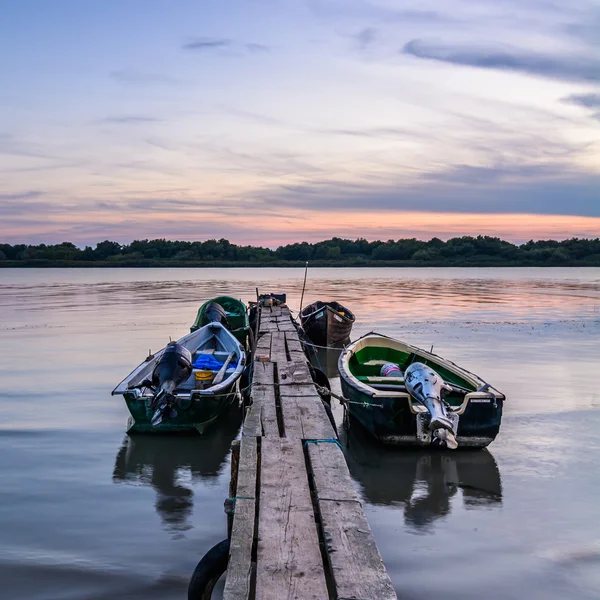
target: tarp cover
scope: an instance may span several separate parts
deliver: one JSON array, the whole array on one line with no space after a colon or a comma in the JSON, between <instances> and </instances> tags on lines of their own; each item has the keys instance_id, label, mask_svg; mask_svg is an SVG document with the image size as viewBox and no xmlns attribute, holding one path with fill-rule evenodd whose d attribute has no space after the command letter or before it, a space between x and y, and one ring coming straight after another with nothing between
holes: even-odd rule
<instances>
[{"instance_id":1,"label":"tarp cover","mask_svg":"<svg viewBox=\"0 0 600 600\"><path fill-rule=\"evenodd\" d=\"M200 354L196 360L193 364L193 368L206 370L219 371L224 364L218 360L211 354ZM228 368L234 368L237 366L237 362L231 361L228 366Z\"/></svg>"}]
</instances>

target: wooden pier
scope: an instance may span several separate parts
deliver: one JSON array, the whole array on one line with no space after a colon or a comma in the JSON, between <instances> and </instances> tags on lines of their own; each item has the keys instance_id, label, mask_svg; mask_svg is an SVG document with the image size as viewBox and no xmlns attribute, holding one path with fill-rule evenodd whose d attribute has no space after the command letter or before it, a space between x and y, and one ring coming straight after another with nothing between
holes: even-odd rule
<instances>
[{"instance_id":1,"label":"wooden pier","mask_svg":"<svg viewBox=\"0 0 600 600\"><path fill-rule=\"evenodd\" d=\"M259 307L258 336L252 369L251 402L244 420L242 439L232 461L231 489L233 512L228 563L224 594L225 600L255 599L260 600L389 600L397 598L375 542L347 467L335 430L313 383L305 355L288 308L284 306Z\"/></svg>"}]
</instances>

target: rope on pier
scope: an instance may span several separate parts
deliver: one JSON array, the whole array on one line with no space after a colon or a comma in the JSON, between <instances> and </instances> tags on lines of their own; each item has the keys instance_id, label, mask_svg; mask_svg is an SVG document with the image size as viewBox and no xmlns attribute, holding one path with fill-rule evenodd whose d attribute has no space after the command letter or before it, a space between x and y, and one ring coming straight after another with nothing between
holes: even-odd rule
<instances>
[{"instance_id":1,"label":"rope on pier","mask_svg":"<svg viewBox=\"0 0 600 600\"><path fill-rule=\"evenodd\" d=\"M354 401L348 399L343 396L338 395L324 387L314 384L318 392L330 395L337 399L343 406L349 404L360 405L358 406L377 408L383 408L383 404L375 404L370 402Z\"/></svg>"},{"instance_id":2,"label":"rope on pier","mask_svg":"<svg viewBox=\"0 0 600 600\"><path fill-rule=\"evenodd\" d=\"M228 497L225 501L225 514L235 514L235 504L238 499L243 500L254 500L254 497L245 496L241 496Z\"/></svg>"},{"instance_id":3,"label":"rope on pier","mask_svg":"<svg viewBox=\"0 0 600 600\"><path fill-rule=\"evenodd\" d=\"M336 444L343 452L343 448L339 440L333 438L329 438L327 439L322 439L306 440L304 443L305 447L309 444L330 443Z\"/></svg>"}]
</instances>

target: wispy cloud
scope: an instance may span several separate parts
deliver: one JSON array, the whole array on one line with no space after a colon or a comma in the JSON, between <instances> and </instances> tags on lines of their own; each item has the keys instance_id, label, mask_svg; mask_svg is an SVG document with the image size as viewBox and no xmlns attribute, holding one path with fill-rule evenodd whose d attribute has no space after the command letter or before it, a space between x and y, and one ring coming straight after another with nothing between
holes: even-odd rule
<instances>
[{"instance_id":1,"label":"wispy cloud","mask_svg":"<svg viewBox=\"0 0 600 600\"><path fill-rule=\"evenodd\" d=\"M356 42L359 50L364 51L376 41L378 34L378 30L372 27L366 27L356 34L352 36Z\"/></svg>"},{"instance_id":2,"label":"wispy cloud","mask_svg":"<svg viewBox=\"0 0 600 600\"><path fill-rule=\"evenodd\" d=\"M163 120L155 117L138 115L126 115L124 116L111 116L100 120L101 123L124 124L143 124L156 123L163 122Z\"/></svg>"},{"instance_id":3,"label":"wispy cloud","mask_svg":"<svg viewBox=\"0 0 600 600\"><path fill-rule=\"evenodd\" d=\"M570 104L577 105L582 107L594 109L595 108L600 108L600 94L596 93L591 93L587 94L574 94L562 99L563 102Z\"/></svg>"},{"instance_id":4,"label":"wispy cloud","mask_svg":"<svg viewBox=\"0 0 600 600\"><path fill-rule=\"evenodd\" d=\"M35 190L30 190L30 191L15 193L6 193L0 194L0 202L26 200L37 198L43 195L43 192ZM0 204L0 212L4 206L1 205Z\"/></svg>"},{"instance_id":5,"label":"wispy cloud","mask_svg":"<svg viewBox=\"0 0 600 600\"><path fill-rule=\"evenodd\" d=\"M225 48L231 46L232 42L230 39L222 38L197 38L183 44L182 45L182 49L186 50L201 51L207 51Z\"/></svg>"},{"instance_id":6,"label":"wispy cloud","mask_svg":"<svg viewBox=\"0 0 600 600\"><path fill-rule=\"evenodd\" d=\"M489 69L510 71L532 75L568 81L589 82L600 82L600 59L593 56L569 55L551 55L522 50L506 50L499 48L487 48L464 45L436 43L418 39L413 39L403 46L402 53L418 58L443 62L463 66L468 66Z\"/></svg>"},{"instance_id":7,"label":"wispy cloud","mask_svg":"<svg viewBox=\"0 0 600 600\"><path fill-rule=\"evenodd\" d=\"M575 215L585 217L600 217L600 176L558 169L548 165L482 167L478 168L467 165L459 165L450 169L424 175L412 183L397 184L389 177L378 185L368 184L348 187L343 184L325 186L318 179L311 183L308 179L303 185L288 186L276 196L281 204L298 209L324 211L364 212L366 208L372 212L401 213L405 211L413 211L450 214L514 214ZM311 188L318 190L317 194L311 193Z\"/></svg>"},{"instance_id":8,"label":"wispy cloud","mask_svg":"<svg viewBox=\"0 0 600 600\"><path fill-rule=\"evenodd\" d=\"M263 44L257 43L248 43L244 45L246 46L245 47L249 52L254 53L267 53L271 51L271 47Z\"/></svg>"}]
</instances>

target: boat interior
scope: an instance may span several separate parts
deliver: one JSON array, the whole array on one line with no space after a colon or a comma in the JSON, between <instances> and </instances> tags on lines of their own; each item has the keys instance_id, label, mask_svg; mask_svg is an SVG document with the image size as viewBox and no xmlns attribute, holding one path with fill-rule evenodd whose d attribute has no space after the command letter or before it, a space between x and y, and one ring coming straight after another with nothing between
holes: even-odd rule
<instances>
[{"instance_id":1,"label":"boat interior","mask_svg":"<svg viewBox=\"0 0 600 600\"><path fill-rule=\"evenodd\" d=\"M353 313L348 309L339 303L335 301L326 302L320 301L316 301L304 309L301 313L303 317L307 317L327 307L329 307L335 311L341 316L349 320L354 321L355 317Z\"/></svg>"},{"instance_id":2,"label":"boat interior","mask_svg":"<svg viewBox=\"0 0 600 600\"><path fill-rule=\"evenodd\" d=\"M205 368L201 370L212 370L214 378L221 368L217 364L223 365L231 352L235 353L223 377L223 382L235 373L243 352L237 340L224 328L218 324L211 324L189 334L180 340L181 344L189 350L192 355L192 362L194 366L202 355L212 356L214 368ZM134 388L150 377L162 353L160 350L152 359L143 363L120 384L114 389L113 394L123 393L128 389ZM198 369L194 367L191 376L180 386L174 392L188 395L196 386L196 373ZM151 394L151 390L147 388L142 388L143 395Z\"/></svg>"},{"instance_id":3,"label":"boat interior","mask_svg":"<svg viewBox=\"0 0 600 600\"><path fill-rule=\"evenodd\" d=\"M471 382L437 362L430 356L408 351L403 351L397 348L380 346L366 346L351 354L348 364L350 371L355 378L362 383L377 390L387 390L397 392L407 392L403 377L385 377L380 375L382 366L389 363L397 364L403 373L412 362L420 362L429 366L439 374L446 382L459 388L464 388L464 393L458 390L450 392L445 396L445 401L452 406L460 406L464 399L465 393L476 391L476 386Z\"/></svg>"}]
</instances>

